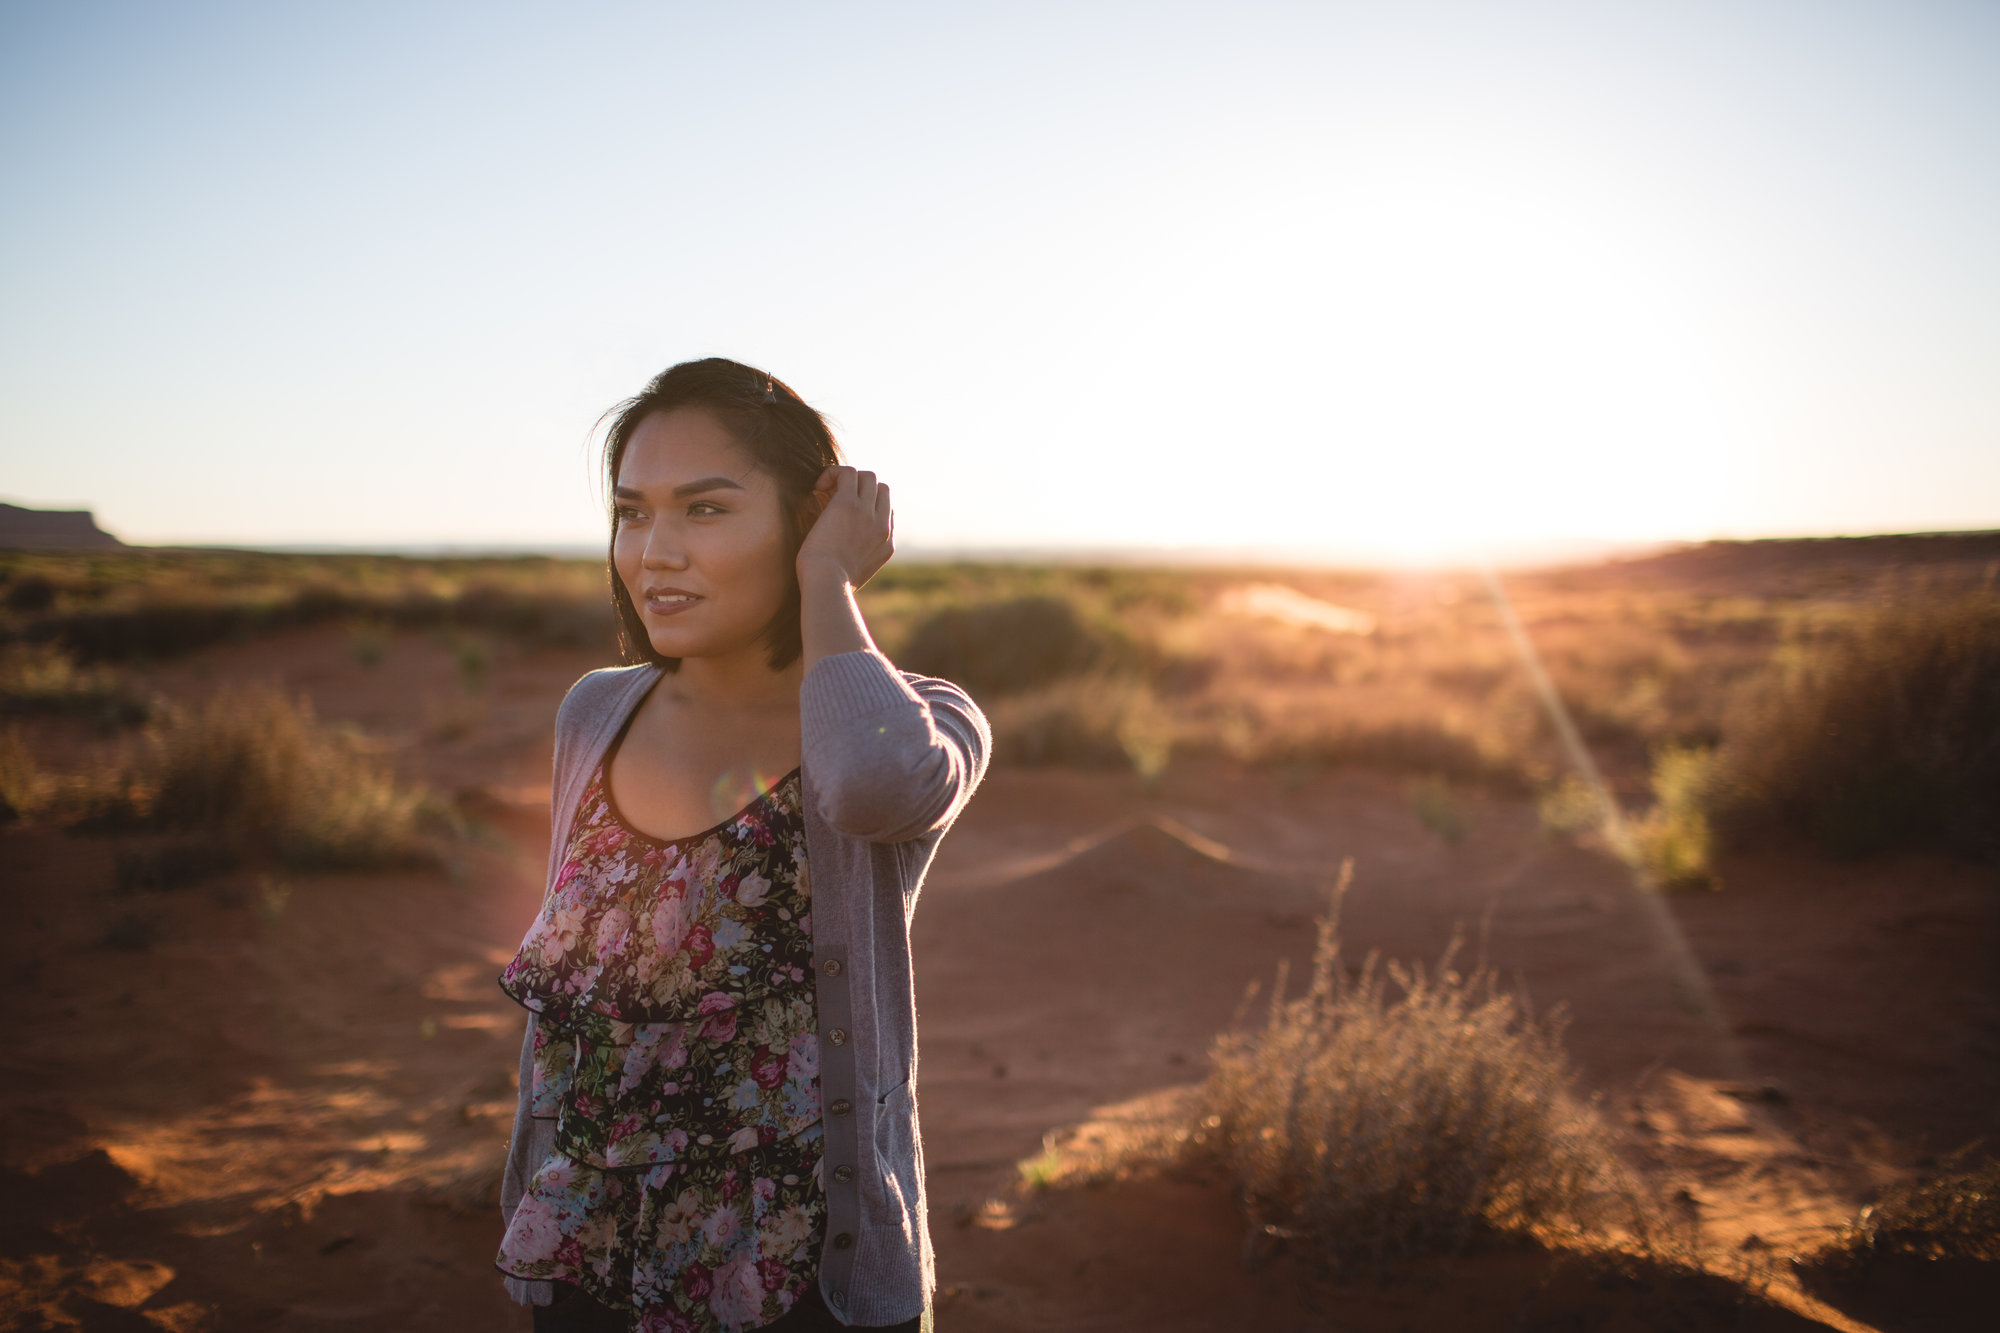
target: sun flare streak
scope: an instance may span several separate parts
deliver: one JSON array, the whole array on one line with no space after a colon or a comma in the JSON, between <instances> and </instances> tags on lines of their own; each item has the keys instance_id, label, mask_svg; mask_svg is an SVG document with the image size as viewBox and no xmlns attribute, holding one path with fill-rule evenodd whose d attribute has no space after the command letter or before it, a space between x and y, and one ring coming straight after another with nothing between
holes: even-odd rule
<instances>
[{"instance_id":1,"label":"sun flare streak","mask_svg":"<svg viewBox=\"0 0 2000 1333\"><path fill-rule=\"evenodd\" d=\"M1631 836L1617 803L1548 674L1492 563L1483 566L1484 579L1511 641L1574 769L1596 799L1605 835L1627 867L1650 933L1658 944L1689 1007L1705 1026L1728 1077L1742 1082L1748 1075L1747 1063L1706 974L1666 904L1661 889L1635 857L1629 855Z\"/></svg>"}]
</instances>

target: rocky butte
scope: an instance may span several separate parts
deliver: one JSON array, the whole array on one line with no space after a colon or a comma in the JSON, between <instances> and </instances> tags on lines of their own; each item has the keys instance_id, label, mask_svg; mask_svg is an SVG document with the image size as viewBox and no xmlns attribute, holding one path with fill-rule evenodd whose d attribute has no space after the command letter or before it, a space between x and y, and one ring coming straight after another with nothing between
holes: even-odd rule
<instances>
[{"instance_id":1,"label":"rocky butte","mask_svg":"<svg viewBox=\"0 0 2000 1333\"><path fill-rule=\"evenodd\" d=\"M78 549L123 547L125 543L100 528L89 510L56 511L35 509L0 503L0 549Z\"/></svg>"}]
</instances>

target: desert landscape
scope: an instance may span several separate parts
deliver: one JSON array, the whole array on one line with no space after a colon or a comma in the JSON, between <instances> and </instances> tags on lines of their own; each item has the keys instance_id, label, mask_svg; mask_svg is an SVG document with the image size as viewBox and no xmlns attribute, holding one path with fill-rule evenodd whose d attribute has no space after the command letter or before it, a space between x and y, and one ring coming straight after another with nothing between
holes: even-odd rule
<instances>
[{"instance_id":1,"label":"desert landscape","mask_svg":"<svg viewBox=\"0 0 2000 1333\"><path fill-rule=\"evenodd\" d=\"M918 1084L943 1330L1983 1329L1999 1304L2000 926L1995 688L2000 662L2000 535L1715 543L1609 564L1481 574L895 562L862 593L878 641L900 665L966 683L995 723L996 763L930 872L914 922L923 1057ZM554 707L579 674L615 660L601 565L553 560L432 560L133 549L0 553L0 839L13 1036L0 1051L0 1322L17 1329L527 1329L491 1264L522 1014L494 984L541 898ZM1280 968L1304 1031L1382 1043L1483 1033L1470 1047L1380 1047L1443 1089L1442 1118L1478 1103L1489 1064L1538 1108L1486 1162L1513 1184L1457 1208L1448 1237L1404 1227L1389 1188L1378 1232L1330 1226L1354 1197L1271 1189L1297 1162L1261 1158L1251 1081L1306 1087L1276 1045ZM1363 1112L1425 1143L1425 1107L1363 1096ZM1351 1138L1314 1157L1326 1181L1366 1164ZM1336 898L1339 954L1322 947Z\"/></svg>"}]
</instances>

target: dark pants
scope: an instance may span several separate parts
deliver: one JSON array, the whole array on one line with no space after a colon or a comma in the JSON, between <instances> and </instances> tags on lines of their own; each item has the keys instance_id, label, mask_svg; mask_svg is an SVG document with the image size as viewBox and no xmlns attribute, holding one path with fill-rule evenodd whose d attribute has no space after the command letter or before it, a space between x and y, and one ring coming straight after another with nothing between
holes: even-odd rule
<instances>
[{"instance_id":1,"label":"dark pants","mask_svg":"<svg viewBox=\"0 0 2000 1333\"><path fill-rule=\"evenodd\" d=\"M565 1282L555 1282L555 1303L533 1307L533 1333L628 1333L632 1326L632 1313L605 1307L584 1290ZM763 1333L842 1333L854 1327L884 1327L892 1333L922 1333L926 1322L921 1316L893 1326L842 1325L827 1308L815 1282L793 1308L772 1324L763 1326Z\"/></svg>"}]
</instances>

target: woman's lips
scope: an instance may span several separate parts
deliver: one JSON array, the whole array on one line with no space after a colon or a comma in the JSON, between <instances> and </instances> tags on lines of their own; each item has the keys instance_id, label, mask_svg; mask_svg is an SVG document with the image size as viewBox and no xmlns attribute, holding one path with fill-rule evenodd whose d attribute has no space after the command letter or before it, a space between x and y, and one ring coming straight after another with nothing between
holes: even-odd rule
<instances>
[{"instance_id":1,"label":"woman's lips","mask_svg":"<svg viewBox=\"0 0 2000 1333\"><path fill-rule=\"evenodd\" d=\"M680 614L699 604L703 599L697 596L685 595L673 596L649 596L645 598L644 605L648 614L664 617Z\"/></svg>"}]
</instances>

